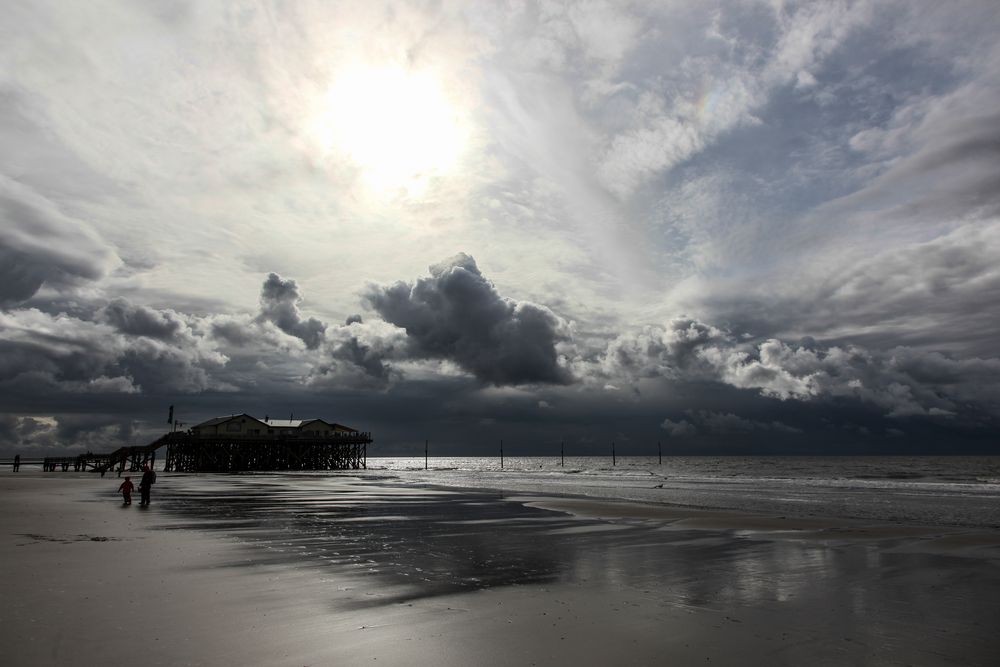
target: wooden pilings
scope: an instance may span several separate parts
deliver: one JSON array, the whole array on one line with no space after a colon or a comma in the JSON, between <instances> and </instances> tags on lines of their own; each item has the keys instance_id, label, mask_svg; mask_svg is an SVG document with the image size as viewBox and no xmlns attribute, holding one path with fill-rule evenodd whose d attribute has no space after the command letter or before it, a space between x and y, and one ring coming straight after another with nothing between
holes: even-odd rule
<instances>
[{"instance_id":1,"label":"wooden pilings","mask_svg":"<svg viewBox=\"0 0 1000 667\"><path fill-rule=\"evenodd\" d=\"M165 470L180 472L228 472L282 470L333 470L362 469L367 467L367 446L372 440L368 433L356 433L343 436L319 438L280 438L276 439L252 438L243 439L223 438L185 437L182 441L171 442L168 448Z\"/></svg>"}]
</instances>

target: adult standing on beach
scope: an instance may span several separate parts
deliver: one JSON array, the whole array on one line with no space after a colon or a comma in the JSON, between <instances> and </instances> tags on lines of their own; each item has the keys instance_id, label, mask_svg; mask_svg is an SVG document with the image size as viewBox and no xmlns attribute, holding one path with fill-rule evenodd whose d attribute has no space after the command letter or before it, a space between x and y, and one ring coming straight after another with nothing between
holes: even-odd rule
<instances>
[{"instance_id":1,"label":"adult standing on beach","mask_svg":"<svg viewBox=\"0 0 1000 667\"><path fill-rule=\"evenodd\" d=\"M141 495L140 506L148 506L150 503L150 493L152 484L155 483L156 476L155 473L148 464L143 466L144 472L139 486L140 494Z\"/></svg>"},{"instance_id":2,"label":"adult standing on beach","mask_svg":"<svg viewBox=\"0 0 1000 667\"><path fill-rule=\"evenodd\" d=\"M21 455L17 454L14 456L13 463L13 472L17 472L19 471L20 463L20 456Z\"/></svg>"}]
</instances>

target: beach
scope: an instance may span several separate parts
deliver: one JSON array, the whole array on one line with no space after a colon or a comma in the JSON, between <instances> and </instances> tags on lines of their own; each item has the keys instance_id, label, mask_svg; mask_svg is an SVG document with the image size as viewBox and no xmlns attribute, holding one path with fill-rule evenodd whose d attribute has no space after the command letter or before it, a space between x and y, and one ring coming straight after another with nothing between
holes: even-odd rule
<instances>
[{"instance_id":1,"label":"beach","mask_svg":"<svg viewBox=\"0 0 1000 667\"><path fill-rule=\"evenodd\" d=\"M103 664L122 660L150 665L846 665L992 665L1000 658L1000 532L990 527L935 526L818 516L791 516L555 494L521 483L518 491L427 484L394 472L220 476L159 474L151 508L123 507L115 492L119 479L80 473L5 473L0 474L3 603L0 612L4 665Z\"/></svg>"}]
</instances>

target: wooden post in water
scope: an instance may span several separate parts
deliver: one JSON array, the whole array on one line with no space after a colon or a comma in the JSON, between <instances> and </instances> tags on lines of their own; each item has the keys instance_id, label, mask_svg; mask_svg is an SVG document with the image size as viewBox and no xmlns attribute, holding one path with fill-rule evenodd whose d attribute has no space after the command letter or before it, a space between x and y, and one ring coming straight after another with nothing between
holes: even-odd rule
<instances>
[{"instance_id":1,"label":"wooden post in water","mask_svg":"<svg viewBox=\"0 0 1000 667\"><path fill-rule=\"evenodd\" d=\"M659 464L662 465L662 452L661 443L662 442L658 441L658 450Z\"/></svg>"},{"instance_id":2,"label":"wooden post in water","mask_svg":"<svg viewBox=\"0 0 1000 667\"><path fill-rule=\"evenodd\" d=\"M613 466L617 465L616 464L616 461L615 444L613 440L612 445L612 452Z\"/></svg>"},{"instance_id":3,"label":"wooden post in water","mask_svg":"<svg viewBox=\"0 0 1000 667\"><path fill-rule=\"evenodd\" d=\"M502 470L504 467L504 461L503 442L501 438L500 443L500 464Z\"/></svg>"},{"instance_id":4,"label":"wooden post in water","mask_svg":"<svg viewBox=\"0 0 1000 667\"><path fill-rule=\"evenodd\" d=\"M425 470L429 469L428 468L428 442L425 438Z\"/></svg>"}]
</instances>

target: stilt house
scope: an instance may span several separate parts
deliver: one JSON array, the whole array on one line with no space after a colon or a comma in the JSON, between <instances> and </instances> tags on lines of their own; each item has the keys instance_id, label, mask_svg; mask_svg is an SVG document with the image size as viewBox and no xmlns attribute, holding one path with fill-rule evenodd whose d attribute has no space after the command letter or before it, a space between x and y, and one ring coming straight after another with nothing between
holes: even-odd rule
<instances>
[{"instance_id":1,"label":"stilt house","mask_svg":"<svg viewBox=\"0 0 1000 667\"><path fill-rule=\"evenodd\" d=\"M224 472L286 470L326 470L366 468L367 445L372 442L371 434L323 419L286 420L260 419L244 413L211 419L191 427L182 437L172 437L167 452L166 470L200 472Z\"/></svg>"}]
</instances>

